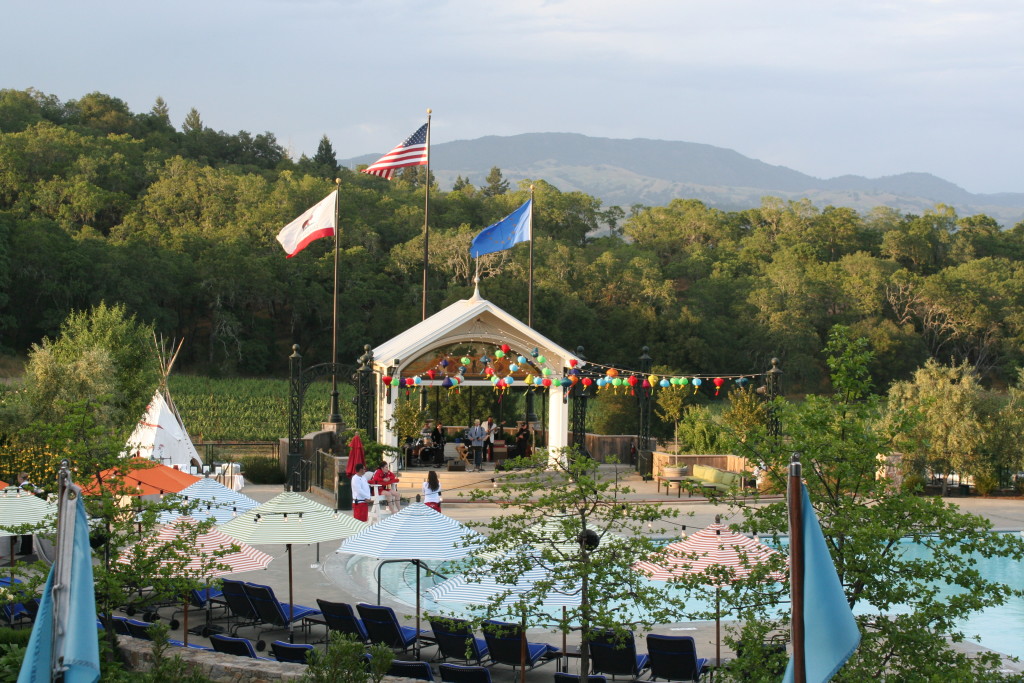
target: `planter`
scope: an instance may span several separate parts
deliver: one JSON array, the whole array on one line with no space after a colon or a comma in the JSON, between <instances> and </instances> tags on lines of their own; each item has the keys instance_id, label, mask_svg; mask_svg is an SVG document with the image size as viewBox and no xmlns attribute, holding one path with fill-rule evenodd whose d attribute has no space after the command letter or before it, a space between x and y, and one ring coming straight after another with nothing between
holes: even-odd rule
<instances>
[{"instance_id":1,"label":"planter","mask_svg":"<svg viewBox=\"0 0 1024 683\"><path fill-rule=\"evenodd\" d=\"M669 477L679 477L686 476L687 474L688 467L683 466L681 467L664 467L662 471L662 476Z\"/></svg>"}]
</instances>

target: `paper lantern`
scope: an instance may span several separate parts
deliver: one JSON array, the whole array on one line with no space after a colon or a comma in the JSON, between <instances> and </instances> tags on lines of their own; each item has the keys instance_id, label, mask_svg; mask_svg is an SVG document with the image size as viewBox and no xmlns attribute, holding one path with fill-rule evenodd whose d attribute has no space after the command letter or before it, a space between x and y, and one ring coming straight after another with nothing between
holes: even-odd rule
<instances>
[{"instance_id":1,"label":"paper lantern","mask_svg":"<svg viewBox=\"0 0 1024 683\"><path fill-rule=\"evenodd\" d=\"M517 372L520 368L521 367L517 364L513 363L509 365L509 371L512 372Z\"/></svg>"},{"instance_id":2,"label":"paper lantern","mask_svg":"<svg viewBox=\"0 0 1024 683\"><path fill-rule=\"evenodd\" d=\"M492 384L496 384L499 380L500 378L496 375L491 374L490 380Z\"/></svg>"},{"instance_id":3,"label":"paper lantern","mask_svg":"<svg viewBox=\"0 0 1024 683\"><path fill-rule=\"evenodd\" d=\"M453 382L452 378L448 377L445 377L443 381L441 386L444 387L449 388L453 386Z\"/></svg>"},{"instance_id":4,"label":"paper lantern","mask_svg":"<svg viewBox=\"0 0 1024 683\"><path fill-rule=\"evenodd\" d=\"M531 354L534 358L538 358L539 354L539 349L535 346L531 352Z\"/></svg>"},{"instance_id":5,"label":"paper lantern","mask_svg":"<svg viewBox=\"0 0 1024 683\"><path fill-rule=\"evenodd\" d=\"M493 376L495 371L492 367L489 367L485 368L484 373L487 376Z\"/></svg>"},{"instance_id":6,"label":"paper lantern","mask_svg":"<svg viewBox=\"0 0 1024 683\"><path fill-rule=\"evenodd\" d=\"M699 378L695 378L691 381L694 387L694 393L695 395L698 391L703 381Z\"/></svg>"},{"instance_id":7,"label":"paper lantern","mask_svg":"<svg viewBox=\"0 0 1024 683\"><path fill-rule=\"evenodd\" d=\"M527 359L524 356L520 355L517 358L517 360L518 364L522 365L527 363Z\"/></svg>"},{"instance_id":8,"label":"paper lantern","mask_svg":"<svg viewBox=\"0 0 1024 683\"><path fill-rule=\"evenodd\" d=\"M542 370L542 374L546 377L550 376L552 374L552 370L549 368L545 368Z\"/></svg>"},{"instance_id":9,"label":"paper lantern","mask_svg":"<svg viewBox=\"0 0 1024 683\"><path fill-rule=\"evenodd\" d=\"M542 364L547 362L547 361L546 357L542 355L538 355L537 357L537 361Z\"/></svg>"},{"instance_id":10,"label":"paper lantern","mask_svg":"<svg viewBox=\"0 0 1024 683\"><path fill-rule=\"evenodd\" d=\"M552 384L552 380L549 378L544 378L542 381L543 386L546 387L550 387Z\"/></svg>"},{"instance_id":11,"label":"paper lantern","mask_svg":"<svg viewBox=\"0 0 1024 683\"><path fill-rule=\"evenodd\" d=\"M667 388L671 386L671 382L667 379L661 379L659 383L658 383L660 387L665 388Z\"/></svg>"},{"instance_id":12,"label":"paper lantern","mask_svg":"<svg viewBox=\"0 0 1024 683\"><path fill-rule=\"evenodd\" d=\"M422 382L422 378L418 375L413 378L413 383L416 385L420 385Z\"/></svg>"},{"instance_id":13,"label":"paper lantern","mask_svg":"<svg viewBox=\"0 0 1024 683\"><path fill-rule=\"evenodd\" d=\"M715 396L718 396L721 388L724 383L724 379L720 377L717 377L712 380L715 387Z\"/></svg>"},{"instance_id":14,"label":"paper lantern","mask_svg":"<svg viewBox=\"0 0 1024 683\"><path fill-rule=\"evenodd\" d=\"M570 368L576 368L577 364L578 364L578 360L574 358L568 360Z\"/></svg>"},{"instance_id":15,"label":"paper lantern","mask_svg":"<svg viewBox=\"0 0 1024 683\"><path fill-rule=\"evenodd\" d=\"M446 358L441 360L440 364L442 368L447 368L449 364L449 362Z\"/></svg>"},{"instance_id":16,"label":"paper lantern","mask_svg":"<svg viewBox=\"0 0 1024 683\"><path fill-rule=\"evenodd\" d=\"M400 386L401 384L401 378L397 377L394 377L391 382L391 386L396 387Z\"/></svg>"},{"instance_id":17,"label":"paper lantern","mask_svg":"<svg viewBox=\"0 0 1024 683\"><path fill-rule=\"evenodd\" d=\"M606 372L607 376L613 378L617 377L619 373L617 369L615 368L609 368Z\"/></svg>"},{"instance_id":18,"label":"paper lantern","mask_svg":"<svg viewBox=\"0 0 1024 683\"><path fill-rule=\"evenodd\" d=\"M545 386L544 383L544 379L540 377L535 377L533 381L534 385L539 386Z\"/></svg>"},{"instance_id":19,"label":"paper lantern","mask_svg":"<svg viewBox=\"0 0 1024 683\"><path fill-rule=\"evenodd\" d=\"M511 349L509 345L507 344L502 344L500 348L503 352L504 353L508 353Z\"/></svg>"},{"instance_id":20,"label":"paper lantern","mask_svg":"<svg viewBox=\"0 0 1024 683\"><path fill-rule=\"evenodd\" d=\"M571 380L567 378L563 378L560 382L561 386L566 388L572 386L572 382Z\"/></svg>"},{"instance_id":21,"label":"paper lantern","mask_svg":"<svg viewBox=\"0 0 1024 683\"><path fill-rule=\"evenodd\" d=\"M392 381L393 378L390 376L382 376L382 381L384 385L390 385Z\"/></svg>"},{"instance_id":22,"label":"paper lantern","mask_svg":"<svg viewBox=\"0 0 1024 683\"><path fill-rule=\"evenodd\" d=\"M652 374L647 377L647 380L650 385L653 386L658 384L658 377Z\"/></svg>"},{"instance_id":23,"label":"paper lantern","mask_svg":"<svg viewBox=\"0 0 1024 683\"><path fill-rule=\"evenodd\" d=\"M411 387L415 385L415 381L414 378L410 377L405 379L405 383L407 387Z\"/></svg>"},{"instance_id":24,"label":"paper lantern","mask_svg":"<svg viewBox=\"0 0 1024 683\"><path fill-rule=\"evenodd\" d=\"M616 377L611 380L612 385L616 387L618 387L622 386L623 381L620 377Z\"/></svg>"},{"instance_id":25,"label":"paper lantern","mask_svg":"<svg viewBox=\"0 0 1024 683\"><path fill-rule=\"evenodd\" d=\"M480 359L481 363L485 364L485 365L491 362L491 360L487 355L483 355Z\"/></svg>"},{"instance_id":26,"label":"paper lantern","mask_svg":"<svg viewBox=\"0 0 1024 683\"><path fill-rule=\"evenodd\" d=\"M745 389L749 383L750 379L746 377L741 377L736 380L737 386L741 389Z\"/></svg>"},{"instance_id":27,"label":"paper lantern","mask_svg":"<svg viewBox=\"0 0 1024 683\"><path fill-rule=\"evenodd\" d=\"M589 377L584 377L581 381L584 387L589 387L593 384L593 380Z\"/></svg>"},{"instance_id":28,"label":"paper lantern","mask_svg":"<svg viewBox=\"0 0 1024 683\"><path fill-rule=\"evenodd\" d=\"M511 386L514 382L515 381L513 377L512 376L508 376L504 378L504 382L506 386Z\"/></svg>"},{"instance_id":29,"label":"paper lantern","mask_svg":"<svg viewBox=\"0 0 1024 683\"><path fill-rule=\"evenodd\" d=\"M471 362L471 358L465 356L461 358L461 364L465 366L468 366Z\"/></svg>"},{"instance_id":30,"label":"paper lantern","mask_svg":"<svg viewBox=\"0 0 1024 683\"><path fill-rule=\"evenodd\" d=\"M505 353L505 352L499 349L494 352L496 358L500 359L504 357Z\"/></svg>"},{"instance_id":31,"label":"paper lantern","mask_svg":"<svg viewBox=\"0 0 1024 683\"><path fill-rule=\"evenodd\" d=\"M634 375L630 375L626 380L631 387L635 387L638 381L639 381L638 378Z\"/></svg>"},{"instance_id":32,"label":"paper lantern","mask_svg":"<svg viewBox=\"0 0 1024 683\"><path fill-rule=\"evenodd\" d=\"M435 370L431 369L427 371L428 378L432 380L435 379L436 374Z\"/></svg>"}]
</instances>

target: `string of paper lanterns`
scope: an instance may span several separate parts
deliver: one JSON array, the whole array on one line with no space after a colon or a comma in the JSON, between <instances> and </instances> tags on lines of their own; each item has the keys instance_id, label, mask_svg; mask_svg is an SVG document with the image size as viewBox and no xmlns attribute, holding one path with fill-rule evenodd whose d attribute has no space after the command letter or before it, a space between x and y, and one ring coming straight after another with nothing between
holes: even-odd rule
<instances>
[{"instance_id":1,"label":"string of paper lanterns","mask_svg":"<svg viewBox=\"0 0 1024 683\"><path fill-rule=\"evenodd\" d=\"M493 359L485 352L478 358L464 355L457 359L446 355L424 373L403 378L389 375L382 376L383 386L391 388L406 388L407 395L412 389L427 386L440 386L458 393L471 367L478 361L483 367L481 374L489 380L496 392L502 393L521 382L526 387L534 391L542 391L557 387L567 391L578 383L587 388L596 385L598 393L628 391L633 395L639 389L650 393L656 390L693 390L694 395L700 391L707 379L714 388L714 395L718 396L727 383L731 381L740 389L745 389L753 378L760 377L764 373L749 373L730 375L703 375L695 374L675 376L644 373L593 363L586 363L574 358L568 360L569 368L560 376L546 365L547 359L536 347L526 355L514 351L510 345L502 344L492 351ZM514 375L522 370L527 371L523 380L517 380ZM586 375L580 371L584 365L590 366Z\"/></svg>"}]
</instances>

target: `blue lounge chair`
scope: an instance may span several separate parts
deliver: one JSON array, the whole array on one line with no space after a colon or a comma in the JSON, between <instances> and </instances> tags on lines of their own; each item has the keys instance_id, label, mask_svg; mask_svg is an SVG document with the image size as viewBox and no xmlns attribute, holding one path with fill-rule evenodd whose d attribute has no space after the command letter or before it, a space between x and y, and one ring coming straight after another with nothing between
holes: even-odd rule
<instances>
[{"instance_id":1,"label":"blue lounge chair","mask_svg":"<svg viewBox=\"0 0 1024 683\"><path fill-rule=\"evenodd\" d=\"M619 637L613 630L604 630L591 635L590 648L594 672L612 675L613 680L616 676L625 676L636 679L649 668L649 657L645 654L637 654L633 635L630 631L626 637Z\"/></svg>"},{"instance_id":2,"label":"blue lounge chair","mask_svg":"<svg viewBox=\"0 0 1024 683\"><path fill-rule=\"evenodd\" d=\"M211 634L209 638L214 651L226 654L267 661L275 661L268 658L258 657L251 641L247 639L228 636L223 634Z\"/></svg>"},{"instance_id":3,"label":"blue lounge chair","mask_svg":"<svg viewBox=\"0 0 1024 683\"><path fill-rule=\"evenodd\" d=\"M523 666L528 670L557 659L559 650L556 646L542 643L526 643L525 662L523 658L522 642L525 636L522 626L493 620L489 620L482 623L482 629L492 662L517 668Z\"/></svg>"},{"instance_id":4,"label":"blue lounge chair","mask_svg":"<svg viewBox=\"0 0 1024 683\"><path fill-rule=\"evenodd\" d=\"M227 606L230 617L234 622L229 628L229 634L236 635L239 629L244 627L255 626L262 623L260 616L246 594L243 581L223 579L222 584L222 596Z\"/></svg>"},{"instance_id":5,"label":"blue lounge chair","mask_svg":"<svg viewBox=\"0 0 1024 683\"><path fill-rule=\"evenodd\" d=\"M306 644L294 644L281 641L275 641L271 643L271 649L277 661L282 662L305 664L307 663L307 653L314 649L312 645Z\"/></svg>"},{"instance_id":6,"label":"blue lounge chair","mask_svg":"<svg viewBox=\"0 0 1024 683\"><path fill-rule=\"evenodd\" d=\"M442 659L450 659L480 666L484 666L489 657L489 650L485 640L476 637L469 623L463 620L450 618L434 618L429 622Z\"/></svg>"},{"instance_id":7,"label":"blue lounge chair","mask_svg":"<svg viewBox=\"0 0 1024 683\"><path fill-rule=\"evenodd\" d=\"M257 637L265 631L289 629L296 623L300 623L307 617L321 615L318 609L297 604L281 603L270 586L245 582L243 586L245 594L256 611L260 620ZM265 643L261 640L257 640L257 650L263 651Z\"/></svg>"},{"instance_id":8,"label":"blue lounge chair","mask_svg":"<svg viewBox=\"0 0 1024 683\"><path fill-rule=\"evenodd\" d=\"M124 623L128 626L129 635L135 638L148 641L152 640L149 630L155 623L142 621L131 619L126 619ZM173 646L208 651L212 651L211 648L193 644L186 645L181 641L174 639L168 639L168 643Z\"/></svg>"},{"instance_id":9,"label":"blue lounge chair","mask_svg":"<svg viewBox=\"0 0 1024 683\"><path fill-rule=\"evenodd\" d=\"M485 667L475 666L467 666L442 663L439 667L440 676L443 683L491 683L491 678L489 669Z\"/></svg>"},{"instance_id":10,"label":"blue lounge chair","mask_svg":"<svg viewBox=\"0 0 1024 683\"><path fill-rule=\"evenodd\" d=\"M327 627L328 632L333 631L352 635L361 642L365 643L369 641L368 633L363 623L356 615L351 605L347 603L338 603L317 599L317 604L321 611L323 620Z\"/></svg>"},{"instance_id":11,"label":"blue lounge chair","mask_svg":"<svg viewBox=\"0 0 1024 683\"><path fill-rule=\"evenodd\" d=\"M358 603L357 609L365 627L371 642L377 644L384 644L400 652L406 652L414 646L419 639L430 635L428 631L422 630L418 631L412 627L402 626L399 622L395 613L390 607L370 605L365 603Z\"/></svg>"},{"instance_id":12,"label":"blue lounge chair","mask_svg":"<svg viewBox=\"0 0 1024 683\"><path fill-rule=\"evenodd\" d=\"M707 673L707 659L697 657L694 638L687 636L673 636L648 634L646 638L648 654L650 659L651 680L664 679L672 681L697 681Z\"/></svg>"},{"instance_id":13,"label":"blue lounge chair","mask_svg":"<svg viewBox=\"0 0 1024 683\"><path fill-rule=\"evenodd\" d=\"M433 683L435 680L429 663L422 661L411 661L393 660L387 675L391 676L426 681Z\"/></svg>"}]
</instances>

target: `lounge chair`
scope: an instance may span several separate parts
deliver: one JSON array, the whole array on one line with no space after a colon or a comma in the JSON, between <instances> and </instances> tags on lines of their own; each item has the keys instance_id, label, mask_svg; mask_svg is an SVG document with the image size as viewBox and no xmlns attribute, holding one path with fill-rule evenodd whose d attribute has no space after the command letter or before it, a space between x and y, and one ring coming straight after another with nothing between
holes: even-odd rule
<instances>
[{"instance_id":1,"label":"lounge chair","mask_svg":"<svg viewBox=\"0 0 1024 683\"><path fill-rule=\"evenodd\" d=\"M130 636L132 635L129 629L127 622L128 621L127 617L114 616L109 619L109 622L115 633L119 635Z\"/></svg>"},{"instance_id":2,"label":"lounge chair","mask_svg":"<svg viewBox=\"0 0 1024 683\"><path fill-rule=\"evenodd\" d=\"M152 622L148 622L132 619L125 619L125 624L127 625L130 636L139 639L149 641L153 640L148 630L155 624ZM186 645L181 641L174 639L168 639L168 644L174 646L207 651L212 651L212 649L207 647L193 644Z\"/></svg>"},{"instance_id":3,"label":"lounge chair","mask_svg":"<svg viewBox=\"0 0 1024 683\"><path fill-rule=\"evenodd\" d=\"M673 636L648 634L646 638L648 654L650 658L651 679L656 680L660 678L672 681L698 681L706 672L707 659L697 657L694 638L687 636Z\"/></svg>"},{"instance_id":4,"label":"lounge chair","mask_svg":"<svg viewBox=\"0 0 1024 683\"><path fill-rule=\"evenodd\" d=\"M340 603L317 599L317 604L322 614L322 618L329 632L333 631L354 636L361 642L365 643L370 640L364 624L356 615L351 605L347 603Z\"/></svg>"},{"instance_id":5,"label":"lounge chair","mask_svg":"<svg viewBox=\"0 0 1024 683\"><path fill-rule=\"evenodd\" d=\"M444 618L436 618L430 620L431 629L438 645L439 653L443 659L451 659L469 664L483 666L485 661L489 659L489 651L486 641L480 638L476 638L469 622L460 619Z\"/></svg>"},{"instance_id":6,"label":"lounge chair","mask_svg":"<svg viewBox=\"0 0 1024 683\"><path fill-rule=\"evenodd\" d=\"M243 586L245 594L259 616L260 620L257 637L264 631L290 629L294 623L300 623L307 617L319 615L322 613L317 609L296 604L280 603L270 586L245 582ZM265 648L261 646L262 640L257 640L257 651Z\"/></svg>"},{"instance_id":7,"label":"lounge chair","mask_svg":"<svg viewBox=\"0 0 1024 683\"><path fill-rule=\"evenodd\" d=\"M615 631L609 630L604 630L591 635L590 648L594 673L602 673L611 675L613 679L617 676L626 676L635 680L645 671L649 668L649 657L645 654L637 654L632 631L625 637L617 637Z\"/></svg>"},{"instance_id":8,"label":"lounge chair","mask_svg":"<svg viewBox=\"0 0 1024 683\"><path fill-rule=\"evenodd\" d=\"M442 663L439 667L440 676L443 683L491 683L491 678L489 668L478 666L467 666Z\"/></svg>"},{"instance_id":9,"label":"lounge chair","mask_svg":"<svg viewBox=\"0 0 1024 683\"><path fill-rule=\"evenodd\" d=\"M522 641L526 637L520 625L491 620L482 623L482 628L492 662L517 668L525 665L527 670L557 659L558 648L548 644L526 642L525 662L523 658Z\"/></svg>"},{"instance_id":10,"label":"lounge chair","mask_svg":"<svg viewBox=\"0 0 1024 683\"><path fill-rule=\"evenodd\" d=\"M392 676L432 682L433 683L435 680L429 663L422 661L411 661L393 660L387 675Z\"/></svg>"},{"instance_id":11,"label":"lounge chair","mask_svg":"<svg viewBox=\"0 0 1024 683\"><path fill-rule=\"evenodd\" d=\"M406 652L414 646L419 639L431 635L427 630L418 631L412 627L402 626L399 622L395 613L390 607L370 605L365 603L358 603L357 608L371 642L377 644L384 644L400 652Z\"/></svg>"},{"instance_id":12,"label":"lounge chair","mask_svg":"<svg viewBox=\"0 0 1024 683\"><path fill-rule=\"evenodd\" d=\"M258 657L251 641L245 638L241 638L233 637L222 634L210 634L209 639L214 651L221 653L267 661L275 661L268 658Z\"/></svg>"},{"instance_id":13,"label":"lounge chair","mask_svg":"<svg viewBox=\"0 0 1024 683\"><path fill-rule=\"evenodd\" d=\"M307 664L307 653L314 649L312 645L306 644L294 644L281 641L275 641L271 643L271 649L277 661L302 664Z\"/></svg>"},{"instance_id":14,"label":"lounge chair","mask_svg":"<svg viewBox=\"0 0 1024 683\"><path fill-rule=\"evenodd\" d=\"M229 628L229 634L237 635L239 628L259 625L262 621L261 617L248 598L242 581L223 579L222 584L222 596L227 606L230 617L234 622Z\"/></svg>"}]
</instances>

